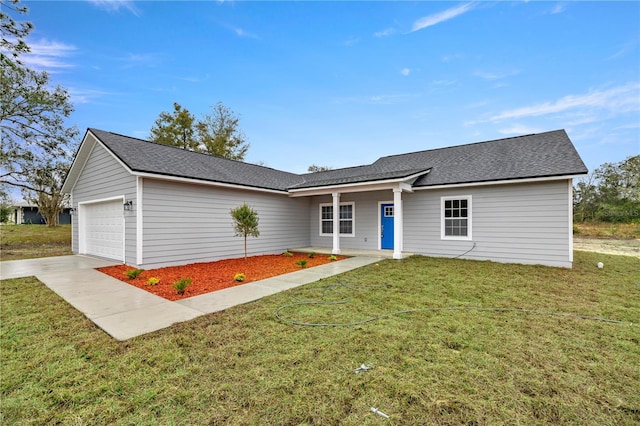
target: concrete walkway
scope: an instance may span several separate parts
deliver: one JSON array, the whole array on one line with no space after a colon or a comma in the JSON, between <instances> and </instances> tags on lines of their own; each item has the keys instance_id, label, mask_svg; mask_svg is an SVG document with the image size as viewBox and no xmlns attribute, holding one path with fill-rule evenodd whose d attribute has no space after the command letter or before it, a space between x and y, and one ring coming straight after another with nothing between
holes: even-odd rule
<instances>
[{"instance_id":1,"label":"concrete walkway","mask_svg":"<svg viewBox=\"0 0 640 426\"><path fill-rule=\"evenodd\" d=\"M0 279L5 279L34 276L90 319L99 327L114 338L122 341L171 326L172 324L190 320L202 315L220 311L236 305L247 303L275 293L293 288L379 261L380 257L353 257L340 261L294 272L287 274L173 302L96 271L94 268L112 265L114 262L83 256L76 255L24 260L0 262Z\"/></svg>"}]
</instances>

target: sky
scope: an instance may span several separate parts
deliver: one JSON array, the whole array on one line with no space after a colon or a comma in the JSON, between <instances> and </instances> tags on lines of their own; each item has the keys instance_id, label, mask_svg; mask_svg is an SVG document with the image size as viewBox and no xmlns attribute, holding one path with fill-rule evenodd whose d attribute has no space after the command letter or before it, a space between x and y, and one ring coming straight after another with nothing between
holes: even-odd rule
<instances>
[{"instance_id":1,"label":"sky","mask_svg":"<svg viewBox=\"0 0 640 426\"><path fill-rule=\"evenodd\" d=\"M565 129L590 171L607 162L619 162L640 152L640 1L498 1L458 2L415 1L373 2L118 1L23 1L30 11L18 19L32 22L35 27L27 40L33 52L23 58L26 65L50 72L51 81L69 90L75 110L66 123L77 126L81 135L90 127L145 139L161 111L172 111L175 101L198 118L212 112L212 106L220 101L240 116L240 126L250 145L245 161L295 173L305 173L311 164L336 168L368 164L383 156L556 130Z\"/></svg>"}]
</instances>

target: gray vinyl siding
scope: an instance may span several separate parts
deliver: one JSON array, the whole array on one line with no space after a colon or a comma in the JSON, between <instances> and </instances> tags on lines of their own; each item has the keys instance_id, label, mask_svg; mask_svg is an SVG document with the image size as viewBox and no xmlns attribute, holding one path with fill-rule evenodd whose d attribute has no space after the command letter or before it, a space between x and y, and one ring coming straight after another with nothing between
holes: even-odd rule
<instances>
[{"instance_id":1,"label":"gray vinyl siding","mask_svg":"<svg viewBox=\"0 0 640 426\"><path fill-rule=\"evenodd\" d=\"M272 194L262 192L220 188L206 185L191 184L144 178L142 186L143 202L143 267L147 268L210 261L244 256L244 239L235 235L230 211L245 202L258 213L260 237L247 237L247 255L271 254L279 253L289 248L309 246L308 222L309 200L305 198L290 198L286 195Z\"/></svg>"},{"instance_id":2,"label":"gray vinyl siding","mask_svg":"<svg viewBox=\"0 0 640 426\"><path fill-rule=\"evenodd\" d=\"M380 191L361 193L349 193L341 194L340 202L354 202L354 223L355 231L353 237L344 236L340 238L340 245L341 249L377 250L379 247L379 223L378 225L379 217L378 212L379 206L378 202L393 202L393 193L390 189L389 191ZM332 197L329 195L313 197L309 214L311 245L315 247L332 247L333 243L332 236L320 236L320 210L319 205L322 203L332 203Z\"/></svg>"},{"instance_id":3,"label":"gray vinyl siding","mask_svg":"<svg viewBox=\"0 0 640 426\"><path fill-rule=\"evenodd\" d=\"M73 207L77 210L79 202L83 202L121 196L128 200L136 201L136 177L130 174L100 143L96 143L72 191ZM135 211L128 211L123 213L125 220L125 263L134 265L136 261L136 222ZM73 253L78 253L78 216L74 215L72 221L72 249Z\"/></svg>"},{"instance_id":4,"label":"gray vinyl siding","mask_svg":"<svg viewBox=\"0 0 640 426\"><path fill-rule=\"evenodd\" d=\"M411 194L403 194L404 216L404 251L431 256L462 257L471 259L530 264L545 264L551 266L571 267L570 245L572 228L570 224L570 183L566 180L538 183L498 185L478 187L417 191ZM441 196L463 196L472 195L472 241L441 240Z\"/></svg>"}]
</instances>

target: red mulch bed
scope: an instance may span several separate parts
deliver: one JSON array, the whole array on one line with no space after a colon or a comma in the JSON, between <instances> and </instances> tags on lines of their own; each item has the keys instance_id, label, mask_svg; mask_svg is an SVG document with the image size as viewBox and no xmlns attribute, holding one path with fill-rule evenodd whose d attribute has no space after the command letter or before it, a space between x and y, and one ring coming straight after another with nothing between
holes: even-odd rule
<instances>
[{"instance_id":1,"label":"red mulch bed","mask_svg":"<svg viewBox=\"0 0 640 426\"><path fill-rule=\"evenodd\" d=\"M118 265L96 269L101 272L132 285L172 301L178 300L279 275L300 270L301 266L294 264L300 260L307 260L306 268L317 266L331 262L330 255L317 254L311 259L307 253L292 253L291 257L281 255L263 255L244 258L220 260L215 262L197 263L181 266L166 267L150 270L146 270L134 279L129 279L125 272L137 268L125 265ZM173 286L173 282L182 278L192 278L192 283L186 289L183 295L179 295ZM239 273L245 273L245 280L241 282L234 281L234 276ZM155 285L147 285L148 279L152 277L159 278L159 283ZM341 261L345 256L335 256Z\"/></svg>"}]
</instances>

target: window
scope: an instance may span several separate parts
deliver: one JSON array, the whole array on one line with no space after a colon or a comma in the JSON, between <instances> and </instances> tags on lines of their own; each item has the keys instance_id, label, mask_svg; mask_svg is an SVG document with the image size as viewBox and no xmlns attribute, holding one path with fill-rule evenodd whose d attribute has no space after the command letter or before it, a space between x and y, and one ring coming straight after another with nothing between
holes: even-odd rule
<instances>
[{"instance_id":1,"label":"window","mask_svg":"<svg viewBox=\"0 0 640 426\"><path fill-rule=\"evenodd\" d=\"M463 196L459 197L441 197L441 239L450 239L471 240L471 196Z\"/></svg>"},{"instance_id":2,"label":"window","mask_svg":"<svg viewBox=\"0 0 640 426\"><path fill-rule=\"evenodd\" d=\"M354 236L354 202L349 203L340 203L339 210L339 231L341 236ZM320 235L333 235L333 204L320 204Z\"/></svg>"},{"instance_id":3,"label":"window","mask_svg":"<svg viewBox=\"0 0 640 426\"><path fill-rule=\"evenodd\" d=\"M384 209L384 217L393 217L394 215L394 206L385 206Z\"/></svg>"}]
</instances>

